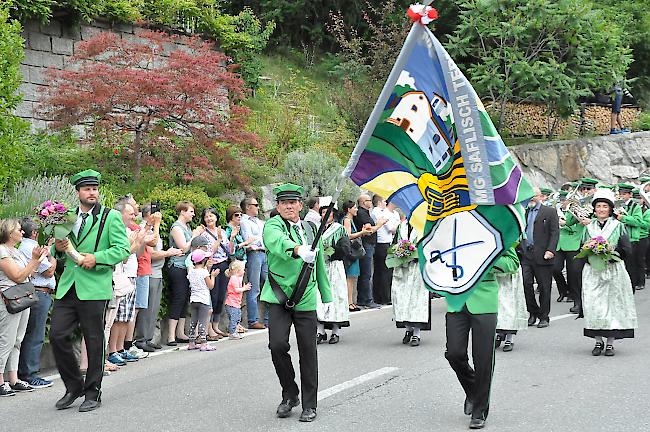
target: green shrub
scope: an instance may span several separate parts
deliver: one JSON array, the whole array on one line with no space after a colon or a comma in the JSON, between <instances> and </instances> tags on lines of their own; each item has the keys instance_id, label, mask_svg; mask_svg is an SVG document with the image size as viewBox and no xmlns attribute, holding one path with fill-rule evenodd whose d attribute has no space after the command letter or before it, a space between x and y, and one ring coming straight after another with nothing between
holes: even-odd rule
<instances>
[{"instance_id":1,"label":"green shrub","mask_svg":"<svg viewBox=\"0 0 650 432\"><path fill-rule=\"evenodd\" d=\"M50 200L62 202L69 207L74 207L78 201L77 193L67 177L63 176L58 176L50 177L40 176L16 183L11 191L4 196L0 208L0 218L17 218L35 215L34 208L45 201Z\"/></svg>"},{"instance_id":2,"label":"green shrub","mask_svg":"<svg viewBox=\"0 0 650 432\"><path fill-rule=\"evenodd\" d=\"M648 111L642 111L639 118L637 121L634 125L634 130L638 130L645 131L650 130L650 112Z\"/></svg>"},{"instance_id":3,"label":"green shrub","mask_svg":"<svg viewBox=\"0 0 650 432\"><path fill-rule=\"evenodd\" d=\"M284 170L281 181L290 182L304 187L305 191L305 198L312 196L326 196L334 194L340 181L340 175L343 168L337 158L330 154L315 150L308 150L306 151L295 151L288 154L284 164ZM352 183L348 178L343 181L343 188L338 200L339 204L349 199L350 200L356 200L360 191L358 187Z\"/></svg>"}]
</instances>

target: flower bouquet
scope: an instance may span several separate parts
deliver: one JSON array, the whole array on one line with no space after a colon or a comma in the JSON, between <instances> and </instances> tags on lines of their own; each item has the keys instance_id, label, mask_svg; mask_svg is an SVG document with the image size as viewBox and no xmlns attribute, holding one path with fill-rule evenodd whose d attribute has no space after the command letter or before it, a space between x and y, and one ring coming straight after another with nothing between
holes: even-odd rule
<instances>
[{"instance_id":1,"label":"flower bouquet","mask_svg":"<svg viewBox=\"0 0 650 432\"><path fill-rule=\"evenodd\" d=\"M601 236L597 236L592 238L584 244L575 258L586 258L592 267L597 270L604 270L609 262L617 262L622 260L615 250L614 246L609 243L606 239Z\"/></svg>"},{"instance_id":2,"label":"flower bouquet","mask_svg":"<svg viewBox=\"0 0 650 432\"><path fill-rule=\"evenodd\" d=\"M53 238L57 240L65 240L71 232L77 219L77 215L74 211L69 209L62 203L49 200L35 208L38 220L40 224L39 237L38 242L42 245L46 244L49 239ZM77 263L81 261L83 257L80 253L76 251L71 242L69 242L65 252Z\"/></svg>"},{"instance_id":3,"label":"flower bouquet","mask_svg":"<svg viewBox=\"0 0 650 432\"><path fill-rule=\"evenodd\" d=\"M417 246L411 241L402 239L400 240L389 248L386 260L386 266L389 268L395 268L406 264L418 258Z\"/></svg>"}]
</instances>

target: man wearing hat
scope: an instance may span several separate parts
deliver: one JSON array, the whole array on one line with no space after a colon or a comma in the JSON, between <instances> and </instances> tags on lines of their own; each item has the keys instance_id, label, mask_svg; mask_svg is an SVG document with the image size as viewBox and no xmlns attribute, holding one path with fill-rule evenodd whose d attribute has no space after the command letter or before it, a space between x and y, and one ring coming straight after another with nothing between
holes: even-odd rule
<instances>
[{"instance_id":1,"label":"man wearing hat","mask_svg":"<svg viewBox=\"0 0 650 432\"><path fill-rule=\"evenodd\" d=\"M112 274L114 265L126 259L130 254L130 245L120 213L100 205L98 187L102 176L94 170L85 170L71 177L71 182L76 188L80 206L75 210L78 216L68 240L56 240L52 253L59 260L65 260L65 269L59 281L55 296L55 301L51 317L50 341L57 366L66 388L66 393L55 405L57 409L66 409L78 398L85 395L85 400L79 408L80 412L92 411L101 405L101 385L103 373L105 343L104 336L104 315L108 300L112 297ZM81 328L85 341L88 357L88 367L84 383L73 349L73 334L77 327ZM64 253L69 241L83 258L78 263Z\"/></svg>"},{"instance_id":2,"label":"man wearing hat","mask_svg":"<svg viewBox=\"0 0 650 432\"><path fill-rule=\"evenodd\" d=\"M582 177L579 181L578 190L582 197L591 196L593 195L596 189L596 185L598 184L598 180L591 178Z\"/></svg>"},{"instance_id":3,"label":"man wearing hat","mask_svg":"<svg viewBox=\"0 0 650 432\"><path fill-rule=\"evenodd\" d=\"M646 198L649 198L650 198L650 177L646 176L641 176L639 180L641 184L639 190L640 188L640 194L645 197L643 199L643 203L642 207L644 211L644 218L650 222L650 213L647 212L650 206L650 200ZM645 253L644 252L645 260L646 278L650 276L650 239L648 242L648 246ZM650 225L649 227L649 233L650 231Z\"/></svg>"},{"instance_id":4,"label":"man wearing hat","mask_svg":"<svg viewBox=\"0 0 650 432\"><path fill-rule=\"evenodd\" d=\"M295 374L289 353L289 337L291 325L294 325L299 352L302 399L302 412L299 421L312 422L316 417L318 375L316 343L317 321L316 307L317 303L317 289L320 293L323 304L331 303L332 299L320 239L313 251L311 245L316 234L315 225L300 220L303 188L293 184L284 184L274 188L277 203L276 208L279 214L266 221L263 232L263 240L268 259L269 276L262 289L261 300L269 304L269 345L274 366L282 388L282 401L277 409L277 416L283 418L289 416L292 408L299 404L299 390L295 380ZM303 291L297 287L298 278L304 265L313 264L313 270Z\"/></svg>"},{"instance_id":5,"label":"man wearing hat","mask_svg":"<svg viewBox=\"0 0 650 432\"><path fill-rule=\"evenodd\" d=\"M643 222L640 227L639 240L639 246L640 256L638 259L639 266L638 273L638 277L639 285L637 286L637 290L641 290L645 288L645 275L647 270L646 261L646 255L648 250L650 230L650 211L648 211L648 206L647 195L642 195L639 189L635 188L633 191L633 197L638 203L642 212L642 220Z\"/></svg>"},{"instance_id":6,"label":"man wearing hat","mask_svg":"<svg viewBox=\"0 0 650 432\"><path fill-rule=\"evenodd\" d=\"M645 287L645 275L641 273L644 266L642 261L645 257L645 250L641 250L642 246L640 242L641 228L645 224L641 207L637 201L633 199L632 192L635 186L627 183L618 183L619 198L624 201L624 211L615 213L616 218L625 225L632 244L632 254L624 261L634 290Z\"/></svg>"},{"instance_id":7,"label":"man wearing hat","mask_svg":"<svg viewBox=\"0 0 650 432\"><path fill-rule=\"evenodd\" d=\"M559 238L559 224L557 210L541 204L549 197L538 187L534 188L535 194L529 203L526 213L527 226L526 231L526 238L522 240L518 248L518 252L521 257L521 264L527 309L530 315L528 325L534 326L539 318L538 328L544 328L549 326L550 301L554 259ZM533 284L537 281L539 292L539 305L536 300ZM549 190L545 188L547 194Z\"/></svg>"},{"instance_id":8,"label":"man wearing hat","mask_svg":"<svg viewBox=\"0 0 650 432\"><path fill-rule=\"evenodd\" d=\"M559 302L566 298L573 299L574 305L568 310L573 313L579 313L581 306L582 271L584 264L584 260L575 258L581 248L581 244L585 229L584 225L575 220L574 216L567 210L568 206L566 201L567 191L560 191L560 200L562 203L560 210L562 214L558 214L559 218L560 232L554 267L554 271L553 275L560 295L557 300ZM566 280L564 277L562 270L566 265Z\"/></svg>"}]
</instances>

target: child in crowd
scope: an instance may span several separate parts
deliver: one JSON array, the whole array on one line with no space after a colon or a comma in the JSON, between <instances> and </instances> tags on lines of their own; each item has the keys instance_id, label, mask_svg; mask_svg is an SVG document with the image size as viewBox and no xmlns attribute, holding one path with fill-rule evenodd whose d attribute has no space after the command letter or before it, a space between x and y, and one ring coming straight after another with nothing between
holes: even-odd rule
<instances>
[{"instance_id":1,"label":"child in crowd","mask_svg":"<svg viewBox=\"0 0 650 432\"><path fill-rule=\"evenodd\" d=\"M245 264L243 261L233 260L230 265L228 270L226 270L226 276L230 278L227 289L227 294L225 302L225 309L229 318L229 323L228 327L229 339L241 339L242 337L237 331L237 326L241 319L241 302L243 292L251 289L251 283L243 284L243 277L245 273Z\"/></svg>"},{"instance_id":2,"label":"child in crowd","mask_svg":"<svg viewBox=\"0 0 650 432\"><path fill-rule=\"evenodd\" d=\"M206 343L206 327L211 311L211 302L210 291L214 286L214 281L220 270L208 271L208 263L210 254L203 250L197 249L192 252L191 257L193 268L189 270L187 275L190 285L190 298L191 320L188 350L199 349L202 351L212 351L216 349ZM195 334L198 326L198 336Z\"/></svg>"}]
</instances>

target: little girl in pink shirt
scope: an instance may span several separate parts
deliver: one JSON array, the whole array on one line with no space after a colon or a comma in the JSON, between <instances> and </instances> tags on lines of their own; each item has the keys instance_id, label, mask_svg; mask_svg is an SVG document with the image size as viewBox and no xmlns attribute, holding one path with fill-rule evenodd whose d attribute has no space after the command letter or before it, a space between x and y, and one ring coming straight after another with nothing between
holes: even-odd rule
<instances>
[{"instance_id":1,"label":"little girl in pink shirt","mask_svg":"<svg viewBox=\"0 0 650 432\"><path fill-rule=\"evenodd\" d=\"M229 318L229 323L228 327L229 339L240 339L243 337L235 330L241 319L241 302L243 292L251 289L251 283L243 284L243 277L245 273L245 263L241 261L235 260L230 263L229 269L226 272L226 276L230 278L227 288L227 294L225 302L225 309Z\"/></svg>"}]
</instances>

